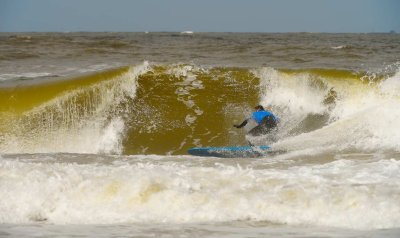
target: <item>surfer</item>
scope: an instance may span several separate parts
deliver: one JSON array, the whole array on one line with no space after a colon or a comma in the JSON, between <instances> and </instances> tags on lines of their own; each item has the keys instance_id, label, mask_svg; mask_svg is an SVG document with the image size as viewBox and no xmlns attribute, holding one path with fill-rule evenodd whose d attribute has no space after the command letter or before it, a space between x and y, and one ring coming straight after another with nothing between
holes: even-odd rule
<instances>
[{"instance_id":1,"label":"surfer","mask_svg":"<svg viewBox=\"0 0 400 238\"><path fill-rule=\"evenodd\" d=\"M277 124L279 121L278 117L277 117L271 112L264 109L262 105L257 105L254 109L257 111L253 112L251 117L246 119L239 125L235 125L233 126L237 128L241 128L243 127L247 124L249 120L254 120L258 125L251 129L248 133L249 135L256 136L264 135L270 133L273 129L277 127Z\"/></svg>"}]
</instances>

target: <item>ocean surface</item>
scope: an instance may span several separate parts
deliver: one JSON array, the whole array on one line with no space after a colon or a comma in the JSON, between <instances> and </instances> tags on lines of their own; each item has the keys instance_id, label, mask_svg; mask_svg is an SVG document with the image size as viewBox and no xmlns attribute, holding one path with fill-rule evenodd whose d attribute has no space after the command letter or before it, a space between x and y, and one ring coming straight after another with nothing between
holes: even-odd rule
<instances>
[{"instance_id":1,"label":"ocean surface","mask_svg":"<svg viewBox=\"0 0 400 238\"><path fill-rule=\"evenodd\" d=\"M231 33L0 33L0 237L293 237L400 237L400 34ZM187 155L188 148L215 146L243 146L248 144L267 145L280 153L266 154L258 158L229 158L198 157ZM233 126L249 116L256 104L262 104L280 118L277 132L272 136L251 137L245 134L253 125L238 130Z\"/></svg>"}]
</instances>

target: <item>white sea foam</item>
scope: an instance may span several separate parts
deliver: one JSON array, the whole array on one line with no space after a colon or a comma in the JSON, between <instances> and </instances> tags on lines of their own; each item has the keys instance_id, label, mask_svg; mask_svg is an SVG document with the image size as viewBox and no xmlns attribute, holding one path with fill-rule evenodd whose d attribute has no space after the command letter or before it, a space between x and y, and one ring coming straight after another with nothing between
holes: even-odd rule
<instances>
[{"instance_id":1,"label":"white sea foam","mask_svg":"<svg viewBox=\"0 0 400 238\"><path fill-rule=\"evenodd\" d=\"M400 97L400 71L398 71L395 75L383 81L379 84L379 89L380 87L381 92L387 96L398 97Z\"/></svg>"},{"instance_id":2,"label":"white sea foam","mask_svg":"<svg viewBox=\"0 0 400 238\"><path fill-rule=\"evenodd\" d=\"M253 72L256 76L260 78L261 93L260 94L260 103L272 111L280 118L279 129L279 137L285 138L292 135L289 134L303 121L310 115L322 115L328 111L328 106L323 104L324 97L328 93L329 87L324 88L320 88L313 86L311 78L309 74L305 73L294 76L282 73L272 68L262 68Z\"/></svg>"},{"instance_id":3,"label":"white sea foam","mask_svg":"<svg viewBox=\"0 0 400 238\"><path fill-rule=\"evenodd\" d=\"M212 167L187 166L185 160L180 163L172 162L158 163L147 156L146 163L138 162L134 163L121 161L108 164L80 164L22 161L6 159L0 159L0 191L2 195L0 206L0 223L28 223L41 221L58 224L106 224L131 222L182 223L235 221L240 220L266 221L291 225L305 225L328 226L362 229L392 228L400 226L400 193L397 189L400 185L400 162L396 160L376 160L363 162L347 160L342 160L320 165L291 167L287 169L256 169L218 164Z\"/></svg>"},{"instance_id":4,"label":"white sea foam","mask_svg":"<svg viewBox=\"0 0 400 238\"><path fill-rule=\"evenodd\" d=\"M316 88L309 83L313 80L307 75L287 75L280 73L273 69L266 68L258 72L262 81L262 88L266 89L262 92L261 103L279 109L277 114L281 117L280 134L291 130L293 126L298 125L307 115L324 114L329 113L329 119L324 127L312 131L293 136L285 134L279 142L275 144L275 148L283 148L291 150L302 150L312 148L325 148L325 150L341 150L352 149L369 151L390 150L400 151L400 121L396 118L400 117L398 89L399 85L399 73L382 81L379 85L373 84L366 84L352 80L342 80L339 85L328 85L335 82L326 79L326 87ZM338 94L333 108L323 104L324 97L333 86Z\"/></svg>"},{"instance_id":5,"label":"white sea foam","mask_svg":"<svg viewBox=\"0 0 400 238\"><path fill-rule=\"evenodd\" d=\"M262 87L261 104L269 106L277 106L297 115L305 116L311 113L316 114L321 114L327 109L322 103L326 92L318 88L312 86L309 74L305 73L293 77L280 73L276 70L271 68L262 68L254 73L261 78L261 89Z\"/></svg>"},{"instance_id":6,"label":"white sea foam","mask_svg":"<svg viewBox=\"0 0 400 238\"><path fill-rule=\"evenodd\" d=\"M349 47L345 45L340 45L338 46L333 46L330 48L335 49L344 49Z\"/></svg>"}]
</instances>

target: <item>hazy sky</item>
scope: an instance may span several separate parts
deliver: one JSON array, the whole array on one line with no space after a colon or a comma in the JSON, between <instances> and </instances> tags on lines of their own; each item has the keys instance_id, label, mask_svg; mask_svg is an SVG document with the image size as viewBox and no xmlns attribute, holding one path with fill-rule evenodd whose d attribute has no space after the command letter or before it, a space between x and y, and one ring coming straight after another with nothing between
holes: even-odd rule
<instances>
[{"instance_id":1,"label":"hazy sky","mask_svg":"<svg viewBox=\"0 0 400 238\"><path fill-rule=\"evenodd\" d=\"M98 0L0 0L0 31L5 32L34 31L133 31L137 32L150 31L184 31L188 30L198 32L388 32L392 29L400 33L400 0L240 0Z\"/></svg>"}]
</instances>

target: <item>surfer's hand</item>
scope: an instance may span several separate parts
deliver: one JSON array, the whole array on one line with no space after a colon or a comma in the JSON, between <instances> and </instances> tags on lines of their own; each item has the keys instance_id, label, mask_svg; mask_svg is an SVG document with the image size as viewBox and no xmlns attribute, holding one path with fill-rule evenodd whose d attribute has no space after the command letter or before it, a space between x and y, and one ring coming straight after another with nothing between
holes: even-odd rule
<instances>
[{"instance_id":1,"label":"surfer's hand","mask_svg":"<svg viewBox=\"0 0 400 238\"><path fill-rule=\"evenodd\" d=\"M240 126L238 125L232 125L236 128L240 128Z\"/></svg>"}]
</instances>

